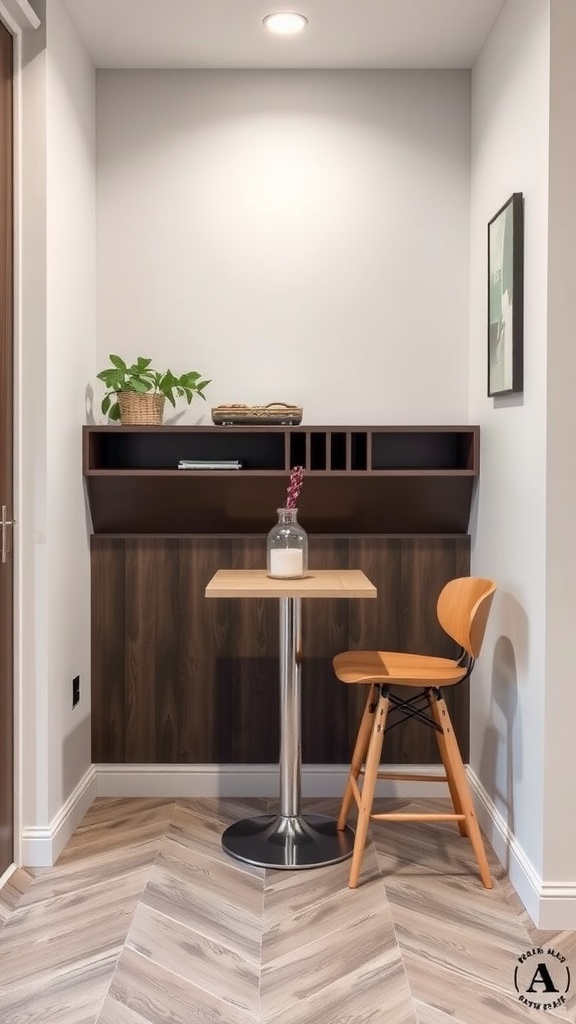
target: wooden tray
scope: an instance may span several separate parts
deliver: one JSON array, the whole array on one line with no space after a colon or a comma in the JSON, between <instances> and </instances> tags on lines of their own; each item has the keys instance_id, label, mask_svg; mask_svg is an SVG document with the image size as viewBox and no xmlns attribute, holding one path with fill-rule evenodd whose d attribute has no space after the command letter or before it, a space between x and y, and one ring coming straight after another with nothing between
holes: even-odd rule
<instances>
[{"instance_id":1,"label":"wooden tray","mask_svg":"<svg viewBox=\"0 0 576 1024\"><path fill-rule=\"evenodd\" d=\"M253 406L242 404L221 405L212 408L211 413L213 422L218 425L297 425L301 423L303 408L279 402L275 402L262 406Z\"/></svg>"}]
</instances>

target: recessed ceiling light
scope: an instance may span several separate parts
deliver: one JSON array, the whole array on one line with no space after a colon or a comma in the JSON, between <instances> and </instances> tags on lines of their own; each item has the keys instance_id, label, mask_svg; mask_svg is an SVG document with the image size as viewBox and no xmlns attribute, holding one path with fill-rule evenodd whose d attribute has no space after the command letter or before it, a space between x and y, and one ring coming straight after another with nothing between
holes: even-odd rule
<instances>
[{"instance_id":1,"label":"recessed ceiling light","mask_svg":"<svg viewBox=\"0 0 576 1024\"><path fill-rule=\"evenodd\" d=\"M308 19L303 14L292 12L279 12L269 14L263 19L263 23L268 30L279 35L295 35L302 31L308 23Z\"/></svg>"}]
</instances>

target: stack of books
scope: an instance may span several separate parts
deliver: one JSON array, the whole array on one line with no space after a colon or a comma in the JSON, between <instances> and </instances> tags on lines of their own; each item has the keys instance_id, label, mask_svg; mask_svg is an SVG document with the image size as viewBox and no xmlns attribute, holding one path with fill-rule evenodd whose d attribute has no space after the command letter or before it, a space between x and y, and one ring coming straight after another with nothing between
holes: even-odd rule
<instances>
[{"instance_id":1,"label":"stack of books","mask_svg":"<svg viewBox=\"0 0 576 1024\"><path fill-rule=\"evenodd\" d=\"M217 460L201 459L195 460L181 459L178 464L178 469L191 470L237 470L242 468L242 463L238 460L230 459Z\"/></svg>"}]
</instances>

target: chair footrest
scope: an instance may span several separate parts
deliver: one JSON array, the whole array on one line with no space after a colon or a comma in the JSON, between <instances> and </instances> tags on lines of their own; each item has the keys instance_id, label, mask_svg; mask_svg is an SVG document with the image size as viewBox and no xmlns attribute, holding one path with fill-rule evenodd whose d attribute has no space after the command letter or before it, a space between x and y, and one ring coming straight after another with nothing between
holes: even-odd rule
<instances>
[{"instance_id":1,"label":"chair footrest","mask_svg":"<svg viewBox=\"0 0 576 1024\"><path fill-rule=\"evenodd\" d=\"M406 813L393 812L389 813L374 813L369 815L372 820L383 820L404 822L413 821L426 821L430 822L449 821L465 821L465 815L452 813L416 813L418 812Z\"/></svg>"},{"instance_id":2,"label":"chair footrest","mask_svg":"<svg viewBox=\"0 0 576 1024\"><path fill-rule=\"evenodd\" d=\"M397 772L379 771L376 777L380 780L409 781L432 782L446 782L448 777L444 774L427 774L412 772Z\"/></svg>"}]
</instances>

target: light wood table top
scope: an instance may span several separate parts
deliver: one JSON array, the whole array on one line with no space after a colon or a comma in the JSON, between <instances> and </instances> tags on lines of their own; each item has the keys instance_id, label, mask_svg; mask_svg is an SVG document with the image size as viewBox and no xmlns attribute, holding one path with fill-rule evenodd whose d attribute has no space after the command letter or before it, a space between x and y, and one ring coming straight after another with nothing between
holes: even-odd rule
<instances>
[{"instance_id":1,"label":"light wood table top","mask_svg":"<svg viewBox=\"0 0 576 1024\"><path fill-rule=\"evenodd\" d=\"M300 598L377 598L377 589L361 570L310 570L304 579L276 579L268 577L265 569L219 569L206 586L205 594L207 598L239 597L250 598L281 598L285 597Z\"/></svg>"}]
</instances>

